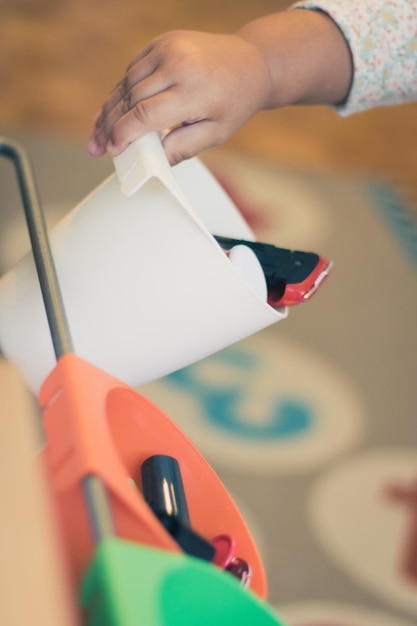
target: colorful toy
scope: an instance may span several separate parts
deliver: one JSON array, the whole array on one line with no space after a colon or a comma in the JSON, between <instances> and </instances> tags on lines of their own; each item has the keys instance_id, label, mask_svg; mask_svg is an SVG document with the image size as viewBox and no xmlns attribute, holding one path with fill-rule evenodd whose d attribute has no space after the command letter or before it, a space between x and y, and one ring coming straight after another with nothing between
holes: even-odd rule
<instances>
[{"instance_id":1,"label":"colorful toy","mask_svg":"<svg viewBox=\"0 0 417 626\"><path fill-rule=\"evenodd\" d=\"M138 624L149 626L225 625L236 624L279 625L280 621L266 603L266 583L264 569L254 542L237 508L216 474L184 433L160 410L132 388L78 357L74 352L44 220L28 158L20 146L7 140L0 140L0 153L13 162L17 175L34 257L57 362L41 389L38 402L42 408L46 445L40 456L47 472L63 540L66 564L74 597L79 597L80 619L84 625L132 626Z\"/></svg>"}]
</instances>

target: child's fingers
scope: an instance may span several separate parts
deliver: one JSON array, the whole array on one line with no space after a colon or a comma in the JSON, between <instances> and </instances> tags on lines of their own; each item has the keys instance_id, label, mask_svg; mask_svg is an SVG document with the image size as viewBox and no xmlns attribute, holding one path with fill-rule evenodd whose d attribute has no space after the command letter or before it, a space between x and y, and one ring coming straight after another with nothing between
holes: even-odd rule
<instances>
[{"instance_id":1,"label":"child's fingers","mask_svg":"<svg viewBox=\"0 0 417 626\"><path fill-rule=\"evenodd\" d=\"M114 108L121 102L128 100L130 92L140 83L148 78L157 74L158 64L158 60L153 55L148 55L135 64L130 66L122 80L116 86L111 93L108 99L101 109L101 114L97 117L95 125L97 129L101 126ZM155 92L163 88L156 86L153 90Z\"/></svg>"},{"instance_id":2,"label":"child's fingers","mask_svg":"<svg viewBox=\"0 0 417 626\"><path fill-rule=\"evenodd\" d=\"M133 88L126 92L124 97L118 101L114 107L102 116L99 125L96 126L94 137L96 142L99 147L104 148L112 133L113 129L120 120L131 113L136 117L139 117L139 123L142 121L140 111L142 107L141 103L149 101L161 93L169 90L174 86L167 84L164 77L158 74L153 74L137 84ZM147 109L145 108L143 112L144 117ZM145 116L142 123L146 123ZM139 111L134 110L138 107ZM154 106L155 100L151 106Z\"/></svg>"},{"instance_id":3,"label":"child's fingers","mask_svg":"<svg viewBox=\"0 0 417 626\"><path fill-rule=\"evenodd\" d=\"M194 157L203 151L215 145L228 138L228 134L225 130L218 122L205 119L192 124L188 124L177 127L165 136L163 143L167 158L172 166L186 159Z\"/></svg>"},{"instance_id":4,"label":"child's fingers","mask_svg":"<svg viewBox=\"0 0 417 626\"><path fill-rule=\"evenodd\" d=\"M149 98L137 102L126 114L119 118L111 129L105 149L114 155L123 151L129 144L149 131L160 131L186 123L192 123L201 119L192 113L189 103L184 101L183 94L172 87Z\"/></svg>"},{"instance_id":5,"label":"child's fingers","mask_svg":"<svg viewBox=\"0 0 417 626\"><path fill-rule=\"evenodd\" d=\"M151 41L151 42L139 51L136 54L131 60L126 69L126 73L135 65L143 59L151 54L153 50L155 45L154 41Z\"/></svg>"}]
</instances>

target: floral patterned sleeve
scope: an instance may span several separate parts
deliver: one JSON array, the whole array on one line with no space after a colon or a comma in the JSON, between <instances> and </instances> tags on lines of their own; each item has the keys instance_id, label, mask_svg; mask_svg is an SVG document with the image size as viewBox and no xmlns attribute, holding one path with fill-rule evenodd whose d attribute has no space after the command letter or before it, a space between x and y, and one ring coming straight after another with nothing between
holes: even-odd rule
<instances>
[{"instance_id":1,"label":"floral patterned sleeve","mask_svg":"<svg viewBox=\"0 0 417 626\"><path fill-rule=\"evenodd\" d=\"M354 71L353 83L347 100L342 104L335 107L342 116L378 106L397 104L417 100L417 0L307 0L295 3L291 8L299 8L320 10L328 14L340 28L350 47L353 59Z\"/></svg>"}]
</instances>

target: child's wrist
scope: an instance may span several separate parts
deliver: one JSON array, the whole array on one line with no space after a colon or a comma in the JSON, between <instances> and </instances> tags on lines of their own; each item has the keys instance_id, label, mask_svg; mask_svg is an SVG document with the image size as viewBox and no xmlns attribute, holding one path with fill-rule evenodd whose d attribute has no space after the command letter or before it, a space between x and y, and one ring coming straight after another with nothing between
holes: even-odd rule
<instances>
[{"instance_id":1,"label":"child's wrist","mask_svg":"<svg viewBox=\"0 0 417 626\"><path fill-rule=\"evenodd\" d=\"M237 31L236 36L243 40L248 47L252 50L253 70L256 74L258 78L259 94L259 110L266 109L274 107L274 88L273 79L268 61L263 52L262 47L258 46L256 40L254 42L250 36L246 37L244 32Z\"/></svg>"},{"instance_id":2,"label":"child's wrist","mask_svg":"<svg viewBox=\"0 0 417 626\"><path fill-rule=\"evenodd\" d=\"M307 104L312 103L333 104L344 99L348 93L352 75L351 58L348 46L336 24L327 15L317 11L302 9L295 9L274 14L251 22L238 31L238 35L256 47L268 68L271 79L271 92L263 108L276 108L293 104Z\"/></svg>"}]
</instances>

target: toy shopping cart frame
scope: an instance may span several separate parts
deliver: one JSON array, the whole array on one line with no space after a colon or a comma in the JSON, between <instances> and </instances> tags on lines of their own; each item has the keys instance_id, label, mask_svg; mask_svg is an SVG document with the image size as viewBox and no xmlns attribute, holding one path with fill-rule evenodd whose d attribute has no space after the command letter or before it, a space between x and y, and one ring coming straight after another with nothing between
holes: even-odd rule
<instances>
[{"instance_id":1,"label":"toy shopping cart frame","mask_svg":"<svg viewBox=\"0 0 417 626\"><path fill-rule=\"evenodd\" d=\"M20 145L6 139L0 139L0 154L14 163L37 272L57 363L41 388L39 396L47 445L40 455L46 469L65 542L67 565L80 610L80 618L86 626L105 623L111 626L130 626L141 623L151 626L190 626L198 621L199 625L239 623L243 626L256 623L260 626L276 625L280 622L265 601L266 585L262 564L255 545L236 507L219 479L192 443L168 417L136 391L74 354L68 322L50 247L46 226L28 156ZM220 536L233 536L237 558L251 566L252 578L249 590L213 559L213 563L186 552L168 527L161 522L144 498L137 471L146 459L157 454L178 460L194 531L207 542Z\"/></svg>"}]
</instances>

